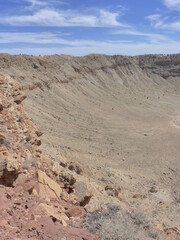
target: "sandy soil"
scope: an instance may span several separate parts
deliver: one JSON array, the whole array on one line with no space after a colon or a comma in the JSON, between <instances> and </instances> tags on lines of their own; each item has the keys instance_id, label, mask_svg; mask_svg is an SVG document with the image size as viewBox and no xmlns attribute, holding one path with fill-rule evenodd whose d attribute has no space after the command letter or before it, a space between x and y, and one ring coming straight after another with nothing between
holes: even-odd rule
<instances>
[{"instance_id":1,"label":"sandy soil","mask_svg":"<svg viewBox=\"0 0 180 240\"><path fill-rule=\"evenodd\" d=\"M82 58L72 58L68 56L52 56L41 58L32 58L25 56L23 63L22 57L1 56L0 61L1 71L13 75L21 84L29 96L24 103L25 108L34 122L45 133L42 137L42 148L45 154L56 161L60 161L61 157L65 157L70 161L80 163L83 167L83 172L98 183L104 186L110 186L120 191L120 202L138 219L144 222L144 224L138 223L138 228L153 227L159 229L158 223L166 229L176 229L179 235L180 225L180 119L180 56L172 56L168 63L166 57L161 56L126 58L120 57L116 59L103 56L90 56ZM140 235L132 236L119 235L115 238L112 232L104 234L103 230L107 228L106 224L99 223L100 229L90 227L92 231L98 232L103 239L142 239ZM150 232L151 239L162 239L158 232ZM7 58L11 65L5 64L3 58ZM130 222L127 217L127 227L133 227ZM119 224L121 217L114 224ZM165 239L176 239L170 236ZM176 238L180 239L178 234Z\"/></svg>"}]
</instances>

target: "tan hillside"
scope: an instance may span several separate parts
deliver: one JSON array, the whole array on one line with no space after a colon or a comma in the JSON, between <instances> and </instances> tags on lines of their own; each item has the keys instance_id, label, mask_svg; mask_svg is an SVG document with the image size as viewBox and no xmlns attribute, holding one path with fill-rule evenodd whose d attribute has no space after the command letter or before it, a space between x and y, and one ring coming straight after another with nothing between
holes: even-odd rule
<instances>
[{"instance_id":1,"label":"tan hillside","mask_svg":"<svg viewBox=\"0 0 180 240\"><path fill-rule=\"evenodd\" d=\"M58 55L41 57L37 57L21 55L15 56L0 54L0 73L9 75L19 82L22 90L26 93L27 97L23 102L24 108L34 123L44 134L39 138L42 142L41 149L46 156L55 162L60 163L65 159L70 165L66 166L78 174L77 183L73 188L79 197L80 204L84 206L87 212L93 212L86 220L85 226L99 235L101 239L125 239L137 240L152 239L169 240L180 239L180 111L180 55L152 55L132 57L96 55L91 55L83 57L59 56ZM81 189L85 189L86 194L81 193ZM101 210L98 214L95 210ZM89 180L91 187L87 184Z\"/></svg>"}]
</instances>

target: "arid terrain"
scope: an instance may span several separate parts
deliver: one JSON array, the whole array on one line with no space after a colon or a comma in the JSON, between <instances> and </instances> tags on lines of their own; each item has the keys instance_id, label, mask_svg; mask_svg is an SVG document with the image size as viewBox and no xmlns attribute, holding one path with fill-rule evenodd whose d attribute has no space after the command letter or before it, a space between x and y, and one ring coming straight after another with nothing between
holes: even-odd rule
<instances>
[{"instance_id":1,"label":"arid terrain","mask_svg":"<svg viewBox=\"0 0 180 240\"><path fill-rule=\"evenodd\" d=\"M76 206L86 213L80 227L80 220L78 220L79 238L72 236L68 239L92 239L98 237L104 240L180 240L180 55L152 55L132 57L96 55L89 55L84 57L60 56L56 55L40 57L21 55L14 56L6 54L0 54L0 73L3 78L14 79L20 84L20 89L27 97L23 102L23 106L26 112L31 119L33 125L42 131L43 135L38 138L42 143L38 148L54 167L51 171L45 171L50 178L56 170L61 172L58 184L64 183L65 189L71 189L78 198ZM63 238L54 238L32 235L32 240L37 239L66 239L64 232ZM67 175L76 179L73 183L66 186ZM73 225L71 220L68 226L72 232ZM19 235L15 239L26 240ZM47 161L43 160L42 166L46 165ZM61 226L57 226L57 232L61 230ZM69 203L74 207L74 200ZM24 233L23 237L29 236ZM80 236L83 233L85 237Z\"/></svg>"}]
</instances>

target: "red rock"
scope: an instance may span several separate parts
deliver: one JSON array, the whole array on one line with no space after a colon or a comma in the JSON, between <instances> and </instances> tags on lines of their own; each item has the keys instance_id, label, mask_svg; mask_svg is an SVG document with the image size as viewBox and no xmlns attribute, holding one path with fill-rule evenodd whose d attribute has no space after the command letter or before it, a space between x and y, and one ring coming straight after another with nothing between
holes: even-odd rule
<instances>
[{"instance_id":1,"label":"red rock","mask_svg":"<svg viewBox=\"0 0 180 240\"><path fill-rule=\"evenodd\" d=\"M6 106L12 106L6 108L0 113L1 117L0 150L0 184L5 184L0 186L0 240L36 240L40 239L45 240L56 240L65 236L67 240L80 240L85 239L90 240L98 240L97 236L88 232L86 229L81 228L80 222L76 221L76 228L69 226L69 218L66 212L67 209L69 216L76 217L80 217L84 215L84 209L73 205L74 195L66 193L65 201L68 207L66 210L61 200L65 185L64 181L57 183L49 160L41 155L41 151L38 147L41 143L38 138L41 134L33 124L24 111L21 103L25 97L21 92L18 83L8 76L0 76L0 98ZM32 137L27 141L27 135ZM36 192L36 195L31 193Z\"/></svg>"},{"instance_id":2,"label":"red rock","mask_svg":"<svg viewBox=\"0 0 180 240\"><path fill-rule=\"evenodd\" d=\"M84 208L77 206L72 205L67 209L66 213L68 217L83 217L85 215L86 211L85 212Z\"/></svg>"}]
</instances>

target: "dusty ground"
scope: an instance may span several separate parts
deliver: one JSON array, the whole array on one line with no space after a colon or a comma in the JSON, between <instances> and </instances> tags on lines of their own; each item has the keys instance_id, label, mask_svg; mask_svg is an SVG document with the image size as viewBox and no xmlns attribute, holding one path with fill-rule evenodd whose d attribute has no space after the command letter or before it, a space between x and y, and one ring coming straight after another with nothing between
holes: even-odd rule
<instances>
[{"instance_id":1,"label":"dusty ground","mask_svg":"<svg viewBox=\"0 0 180 240\"><path fill-rule=\"evenodd\" d=\"M99 240L98 236L89 232L84 228L82 228L82 222L86 212L83 206L78 202L78 199L74 192L74 188L71 183L71 192L67 182L68 178L68 170L64 167L57 169L53 169L50 159L43 156L39 147L41 143L39 136L43 133L35 127L22 107L22 102L26 96L20 90L18 83L13 79L8 76L0 75L0 167L0 240L24 240L28 239L35 240L50 240L73 240ZM66 181L62 177L62 175L66 177Z\"/></svg>"},{"instance_id":2,"label":"dusty ground","mask_svg":"<svg viewBox=\"0 0 180 240\"><path fill-rule=\"evenodd\" d=\"M45 133L42 137L42 149L47 156L58 162L63 156L71 161L80 163L83 167L83 173L93 179L102 186L118 190L120 207L116 216L113 206L96 214L86 221L89 229L100 234L102 239L144 239L144 230L148 239L180 239L179 231L180 227L180 116L180 55L166 56L152 56L129 58L121 57L89 56L82 58L74 58L67 56L53 56L36 58L25 56L13 56L1 55L0 60L0 71L11 75L18 80L26 91L28 96L24 103L25 108L36 124ZM122 214L125 208L131 215ZM107 215L112 216L107 221ZM104 216L106 220L102 220Z\"/></svg>"}]
</instances>

